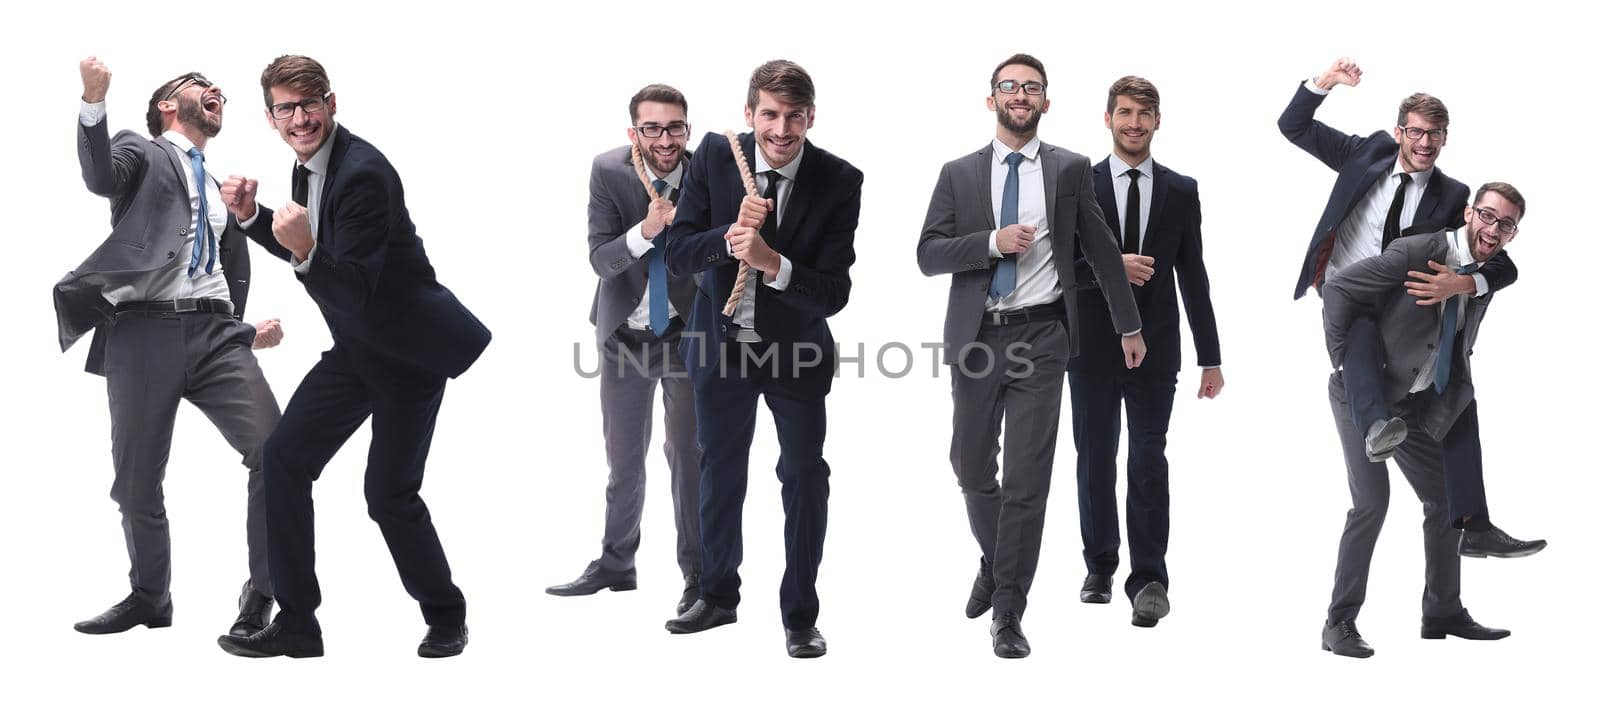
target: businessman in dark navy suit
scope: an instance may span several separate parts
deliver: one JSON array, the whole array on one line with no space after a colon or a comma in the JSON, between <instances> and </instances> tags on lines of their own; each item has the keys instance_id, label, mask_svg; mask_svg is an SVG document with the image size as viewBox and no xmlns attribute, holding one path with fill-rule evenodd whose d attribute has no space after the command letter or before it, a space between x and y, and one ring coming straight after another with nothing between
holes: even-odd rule
<instances>
[{"instance_id":1,"label":"businessman in dark navy suit","mask_svg":"<svg viewBox=\"0 0 1600 711\"><path fill-rule=\"evenodd\" d=\"M762 197L748 197L727 138L708 134L688 166L674 221L665 236L665 257L671 274L701 273L701 281L680 346L694 388L701 452L700 509L703 556L699 598L686 613L666 623L672 633L694 633L736 621L742 553L741 515L758 398L766 399L780 443L779 475L785 514L786 567L779 593L788 655L803 659L825 655L827 643L815 627L819 606L815 585L826 530L829 466L822 456L827 424L825 400L835 373L835 344L825 318L839 312L849 300L854 235L860 208L862 172L805 139L814 117L814 85L805 70L790 61L775 60L759 66L751 76L745 114L752 132L737 137ZM723 315L743 261L749 265L751 275L731 317Z\"/></svg>"},{"instance_id":2,"label":"businessman in dark navy suit","mask_svg":"<svg viewBox=\"0 0 1600 711\"><path fill-rule=\"evenodd\" d=\"M297 155L292 202L276 212L261 207L244 220L247 235L290 263L328 323L334 343L302 381L265 447L270 567L281 610L269 628L248 637L224 636L218 641L225 650L241 656L320 656L324 649L314 612L321 599L314 568L312 485L333 455L370 415L373 433L364 484L368 511L381 530L407 592L418 601L429 629L417 652L424 657L454 656L466 646L465 601L457 588L419 489L446 380L464 372L487 346L490 332L437 280L406 209L402 185L396 171L376 148L334 123L336 100L323 67L310 58L284 55L266 67L261 80L271 122ZM235 202L254 206L254 184L239 189Z\"/></svg>"},{"instance_id":3,"label":"businessman in dark navy suit","mask_svg":"<svg viewBox=\"0 0 1600 711\"><path fill-rule=\"evenodd\" d=\"M1159 92L1148 80L1130 75L1116 81L1109 89L1105 120L1113 139L1113 153L1094 167L1095 194L1122 249L1124 268L1136 301L1149 350L1140 368L1126 368L1118 334L1093 272L1078 247L1076 262L1083 337L1079 354L1068 363L1077 464L1079 518L1087 574L1079 599L1087 603L1109 603L1120 543L1116 486L1116 457L1121 431L1121 407L1126 407L1128 437L1126 522L1132 567L1124 587L1134 609L1132 624L1150 628L1168 613L1166 555L1170 520L1166 438L1181 361L1178 292L1182 293L1201 373L1198 397L1214 398L1223 388L1219 342L1202 250L1200 205L1196 181L1152 160L1151 143L1161 121Z\"/></svg>"}]
</instances>

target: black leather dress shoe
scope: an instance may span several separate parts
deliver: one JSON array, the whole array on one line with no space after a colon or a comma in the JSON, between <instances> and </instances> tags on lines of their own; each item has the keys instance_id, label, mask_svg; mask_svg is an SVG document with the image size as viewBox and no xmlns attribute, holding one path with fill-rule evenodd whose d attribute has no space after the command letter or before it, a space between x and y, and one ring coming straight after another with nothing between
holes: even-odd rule
<instances>
[{"instance_id":1,"label":"black leather dress shoe","mask_svg":"<svg viewBox=\"0 0 1600 711\"><path fill-rule=\"evenodd\" d=\"M1020 627L1020 617L1015 613L1006 613L993 621L991 625L991 631L994 654L998 657L1011 659L1026 658L1031 652L1031 648Z\"/></svg>"},{"instance_id":2,"label":"black leather dress shoe","mask_svg":"<svg viewBox=\"0 0 1600 711\"><path fill-rule=\"evenodd\" d=\"M825 655L827 651L827 643L816 627L806 629L786 629L786 646L788 655L793 658L815 658Z\"/></svg>"},{"instance_id":3,"label":"black leather dress shoe","mask_svg":"<svg viewBox=\"0 0 1600 711\"><path fill-rule=\"evenodd\" d=\"M598 561L590 563L579 577L571 582L545 588L548 594L559 596L579 596L590 595L607 588L613 591L629 591L637 589L637 576L636 569L629 569L625 571L612 571L601 568Z\"/></svg>"},{"instance_id":4,"label":"black leather dress shoe","mask_svg":"<svg viewBox=\"0 0 1600 711\"><path fill-rule=\"evenodd\" d=\"M1422 617L1421 637L1425 639L1444 639L1447 635L1472 640L1498 640L1511 635L1509 630L1485 627L1475 622L1466 611L1462 610L1458 615L1447 617L1430 617L1426 616Z\"/></svg>"},{"instance_id":5,"label":"black leather dress shoe","mask_svg":"<svg viewBox=\"0 0 1600 711\"><path fill-rule=\"evenodd\" d=\"M1372 657L1374 649L1366 643L1357 630L1353 620L1327 621L1322 632L1322 641L1321 648L1337 655L1358 658Z\"/></svg>"},{"instance_id":6,"label":"black leather dress shoe","mask_svg":"<svg viewBox=\"0 0 1600 711\"><path fill-rule=\"evenodd\" d=\"M244 585L239 601L239 613L228 634L235 637L247 637L265 628L269 622L274 604L274 598L256 591L248 582Z\"/></svg>"},{"instance_id":7,"label":"black leather dress shoe","mask_svg":"<svg viewBox=\"0 0 1600 711\"><path fill-rule=\"evenodd\" d=\"M995 585L990 564L985 558L980 558L980 566L969 595L969 599L966 604L965 613L969 619L975 619L990 609Z\"/></svg>"},{"instance_id":8,"label":"black leather dress shoe","mask_svg":"<svg viewBox=\"0 0 1600 711\"><path fill-rule=\"evenodd\" d=\"M701 632L737 621L736 610L715 607L703 599L698 599L685 614L666 622L666 629L673 634L688 634Z\"/></svg>"},{"instance_id":9,"label":"black leather dress shoe","mask_svg":"<svg viewBox=\"0 0 1600 711\"><path fill-rule=\"evenodd\" d=\"M321 657L324 653L323 643L320 635L290 631L285 629L276 623L271 623L262 630L247 637L222 636L218 638L219 646L225 651L236 656L255 658L264 658L282 656L293 658Z\"/></svg>"},{"instance_id":10,"label":"black leather dress shoe","mask_svg":"<svg viewBox=\"0 0 1600 711\"><path fill-rule=\"evenodd\" d=\"M1507 534L1502 530L1492 525L1485 531L1463 531L1458 547L1458 555L1465 557L1484 558L1488 557L1511 558L1528 556L1543 550L1547 544L1545 540L1522 541Z\"/></svg>"},{"instance_id":11,"label":"black leather dress shoe","mask_svg":"<svg viewBox=\"0 0 1600 711\"><path fill-rule=\"evenodd\" d=\"M1090 573L1086 577L1080 591L1080 601L1084 603L1099 604L1109 604L1112 598L1112 590L1113 576L1109 574Z\"/></svg>"},{"instance_id":12,"label":"black leather dress shoe","mask_svg":"<svg viewBox=\"0 0 1600 711\"><path fill-rule=\"evenodd\" d=\"M1139 627L1154 627L1160 619L1166 616L1170 611L1170 604L1163 584L1159 582L1150 582L1141 588L1132 601L1132 625Z\"/></svg>"},{"instance_id":13,"label":"black leather dress shoe","mask_svg":"<svg viewBox=\"0 0 1600 711\"><path fill-rule=\"evenodd\" d=\"M1408 434L1407 424L1401 418L1391 417L1391 418L1372 423L1364 439L1366 453L1370 462L1382 462L1391 458L1400 444L1404 441Z\"/></svg>"},{"instance_id":14,"label":"black leather dress shoe","mask_svg":"<svg viewBox=\"0 0 1600 711\"><path fill-rule=\"evenodd\" d=\"M465 624L458 625L429 625L426 633L417 650L418 657L426 658L441 658L455 656L461 654L468 642L468 630Z\"/></svg>"},{"instance_id":15,"label":"black leather dress shoe","mask_svg":"<svg viewBox=\"0 0 1600 711\"><path fill-rule=\"evenodd\" d=\"M114 605L103 613L91 619L76 623L73 629L86 634L109 634L123 632L136 626L143 625L149 628L162 628L171 626L172 606L170 599L165 605L158 607L146 601L136 593L132 593L127 597Z\"/></svg>"},{"instance_id":16,"label":"black leather dress shoe","mask_svg":"<svg viewBox=\"0 0 1600 711\"><path fill-rule=\"evenodd\" d=\"M676 614L681 615L688 611L699 597L699 574L690 574L685 576L684 581L684 588L681 596L676 608Z\"/></svg>"}]
</instances>

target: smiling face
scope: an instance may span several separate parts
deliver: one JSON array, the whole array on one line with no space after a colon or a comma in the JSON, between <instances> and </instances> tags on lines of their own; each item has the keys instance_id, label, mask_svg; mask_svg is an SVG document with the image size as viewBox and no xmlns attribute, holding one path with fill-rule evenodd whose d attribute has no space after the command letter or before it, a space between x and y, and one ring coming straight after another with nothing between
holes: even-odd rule
<instances>
[{"instance_id":1,"label":"smiling face","mask_svg":"<svg viewBox=\"0 0 1600 711\"><path fill-rule=\"evenodd\" d=\"M1408 112L1405 117L1405 124L1394 129L1395 140L1400 144L1400 159L1407 173L1426 171L1432 168L1447 139L1445 134L1436 139L1430 134L1447 126L1433 122L1416 112ZM1407 129L1419 129L1422 133L1419 138L1414 139L1407 137Z\"/></svg>"},{"instance_id":2,"label":"smiling face","mask_svg":"<svg viewBox=\"0 0 1600 711\"><path fill-rule=\"evenodd\" d=\"M212 138L220 133L225 100L220 88L201 78L197 79L186 79L172 90L167 98L157 103L156 107L161 112L164 128L177 130L193 137Z\"/></svg>"},{"instance_id":3,"label":"smiling face","mask_svg":"<svg viewBox=\"0 0 1600 711\"><path fill-rule=\"evenodd\" d=\"M996 113L998 126L1020 137L1027 137L1034 134L1042 116L1050 108L1046 93L1031 95L1021 89L1021 85L1032 83L1044 84L1044 76L1034 68L1023 64L1009 64L999 69L995 76L995 85L986 101L987 107ZM1015 93L1003 93L997 87L1001 82L1015 82L1019 87Z\"/></svg>"},{"instance_id":4,"label":"smiling face","mask_svg":"<svg viewBox=\"0 0 1600 711\"><path fill-rule=\"evenodd\" d=\"M673 137L668 130L663 130L660 136L653 138L647 137L634 128L628 128L629 141L638 146L652 171L658 176L665 176L676 168L682 159L689 139L685 108L677 104L654 101L642 101L636 107L635 126L669 129L681 126L684 130L684 135Z\"/></svg>"},{"instance_id":5,"label":"smiling face","mask_svg":"<svg viewBox=\"0 0 1600 711\"><path fill-rule=\"evenodd\" d=\"M745 110L747 125L753 129L756 143L768 165L774 169L781 168L795 159L804 144L806 132L814 123L814 107L789 103L765 89L759 90L758 99L753 107L747 106Z\"/></svg>"},{"instance_id":6,"label":"smiling face","mask_svg":"<svg viewBox=\"0 0 1600 711\"><path fill-rule=\"evenodd\" d=\"M270 124L293 150L302 163L309 161L334 132L335 96L329 93L321 110L309 113L302 107L295 108L291 116L284 119L275 119L269 107L266 114ZM314 96L285 86L273 86L270 90L270 106L288 103L299 103Z\"/></svg>"},{"instance_id":7,"label":"smiling face","mask_svg":"<svg viewBox=\"0 0 1600 711\"><path fill-rule=\"evenodd\" d=\"M1497 192L1485 190L1473 206L1466 207L1465 215L1466 223L1465 229L1473 259L1478 262L1485 262L1502 250L1514 239L1519 231L1508 231L1500 221L1509 220L1514 224L1520 221L1522 211L1513 202ZM1496 221L1492 227L1485 223L1491 219Z\"/></svg>"},{"instance_id":8,"label":"smiling face","mask_svg":"<svg viewBox=\"0 0 1600 711\"><path fill-rule=\"evenodd\" d=\"M1160 117L1155 109L1128 96L1117 96L1114 107L1105 116L1105 126L1111 130L1118 157L1130 165L1136 166L1149 156L1154 132L1160 128Z\"/></svg>"}]
</instances>

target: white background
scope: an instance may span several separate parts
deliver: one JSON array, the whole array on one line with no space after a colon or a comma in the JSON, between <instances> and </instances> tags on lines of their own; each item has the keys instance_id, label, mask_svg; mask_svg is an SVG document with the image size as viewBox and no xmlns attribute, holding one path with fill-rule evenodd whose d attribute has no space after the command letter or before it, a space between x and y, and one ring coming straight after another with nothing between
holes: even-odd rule
<instances>
[{"instance_id":1,"label":"white background","mask_svg":"<svg viewBox=\"0 0 1600 711\"><path fill-rule=\"evenodd\" d=\"M6 707L156 705L175 708L302 706L631 707L790 707L804 704L1158 703L1169 706L1333 706L1372 702L1545 706L1570 700L1591 666L1594 507L1591 223L1592 41L1579 19L1542 3L1338 3L1298 9L1141 3L814 4L661 2L627 5L609 0L556 9L469 2L377 5L71 4L12 10L0 35L7 73L5 211L8 250L5 442L1 604ZM104 381L81 371L86 344L60 355L47 290L108 232L106 203L83 189L73 153L79 58L95 53L112 68L111 127L141 130L148 93L180 72L202 70L229 94L224 131L207 152L213 171L259 176L266 205L286 202L291 155L261 115L257 75L279 53L308 53L329 68L344 125L382 149L405 179L409 206L442 280L494 330L496 340L473 370L448 387L424 491L469 606L472 644L460 659L428 662L413 655L424 628L361 501L365 430L332 462L316 491L326 657L320 661L238 660L216 649L244 575L244 474L237 457L193 407L182 407L166 481L174 544L174 627L89 638L69 628L124 596L127 563L114 502ZM948 460L949 377L920 349L912 375L887 379L869 361L883 343L939 340L948 280L919 274L913 251L939 165L990 140L985 83L995 63L1017 50L1037 54L1049 69L1051 106L1040 136L1099 160L1111 145L1102 118L1106 86L1125 73L1150 77L1164 94L1156 159L1198 179L1227 386L1219 401L1195 401L1197 374L1188 343L1171 430L1173 614L1152 631L1130 627L1126 599L1091 607L1075 601L1081 575L1068 410L1056 462L1056 494L1025 626L1036 652L1021 663L993 658L986 623L960 616L978 556ZM653 453L638 592L558 600L541 589L573 578L598 551L605 475L596 382L574 374L574 343L592 366L594 334L586 319L595 279L585 262L586 181L592 155L623 143L628 97L646 82L670 82L687 93L695 136L738 127L749 70L774 56L801 62L819 87L813 140L866 173L851 304L831 324L845 354L866 348L866 377L849 364L830 398L831 523L820 585L829 656L801 663L784 656L776 596L782 561L775 439L764 413L752 455L740 624L685 638L663 631L678 593L664 459ZM1299 82L1347 53L1367 70L1362 87L1336 89L1318 118L1360 135L1390 126L1400 98L1419 89L1444 98L1454 118L1440 168L1472 186L1494 179L1518 184L1531 204L1515 253L1522 281L1497 299L1475 355L1493 517L1511 533L1553 541L1531 560L1463 562L1464 601L1480 621L1516 631L1500 643L1417 639L1422 564L1417 500L1395 472L1391 524L1380 541L1360 629L1379 651L1370 661L1335 658L1317 648L1348 491L1325 396L1326 364L1317 298L1289 299L1304 249L1335 175L1279 136L1274 121ZM283 318L287 341L259 357L281 404L329 341L323 322L286 267L256 248L250 318Z\"/></svg>"}]
</instances>

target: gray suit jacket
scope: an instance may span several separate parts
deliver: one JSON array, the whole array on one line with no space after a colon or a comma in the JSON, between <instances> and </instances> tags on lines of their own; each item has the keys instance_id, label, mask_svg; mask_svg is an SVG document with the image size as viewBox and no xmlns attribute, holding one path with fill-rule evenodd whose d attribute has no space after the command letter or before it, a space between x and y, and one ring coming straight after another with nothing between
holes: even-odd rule
<instances>
[{"instance_id":1,"label":"gray suit jacket","mask_svg":"<svg viewBox=\"0 0 1600 711\"><path fill-rule=\"evenodd\" d=\"M78 125L78 155L84 181L90 192L110 199L112 231L92 254L53 287L59 344L63 352L85 334L114 317L114 306L102 296L106 287L125 284L146 273L190 257L184 246L194 228L192 209L183 171L190 169L174 155L174 145L162 138L150 139L129 131L120 131L112 141L104 120L92 126ZM226 229L219 237L219 254L236 317L242 318L247 299L250 267L243 233L230 213ZM96 330L85 369L99 375L102 371L105 332Z\"/></svg>"},{"instance_id":2,"label":"gray suit jacket","mask_svg":"<svg viewBox=\"0 0 1600 711\"><path fill-rule=\"evenodd\" d=\"M645 218L650 200L633 167L630 146L623 146L598 155L593 161L589 187L588 220L589 262L599 278L589 319L596 327L597 338L603 341L625 322L644 296L648 278L648 260L633 257L627 247L626 233ZM691 276L668 278L668 298L682 319L686 320L694 299L695 283ZM663 248L659 242L653 249Z\"/></svg>"},{"instance_id":3,"label":"gray suit jacket","mask_svg":"<svg viewBox=\"0 0 1600 711\"><path fill-rule=\"evenodd\" d=\"M1378 256L1362 260L1336 273L1322 288L1325 333L1330 356L1335 367L1343 365L1346 335L1353 320L1364 313L1376 315L1384 352L1384 396L1389 403L1397 403L1404 399L1439 345L1442 327L1442 309L1437 306L1420 308L1405 290L1406 272L1413 270L1428 272L1427 261L1446 263L1450 248L1447 233L1442 231L1397 239ZM1431 436L1441 440L1463 410L1475 397L1469 360L1492 293L1479 297L1467 297L1460 340L1453 349L1450 376L1442 397L1433 400L1428 412L1419 413L1422 425Z\"/></svg>"},{"instance_id":4,"label":"gray suit jacket","mask_svg":"<svg viewBox=\"0 0 1600 711\"><path fill-rule=\"evenodd\" d=\"M977 338L995 262L989 255L990 232L996 229L991 193L992 142L975 152L948 162L940 172L917 248L918 265L925 275L952 274L944 331L945 363L954 364L962 348ZM1141 329L1140 315L1122 264L1118 243L1106 224L1093 189L1091 164L1085 156L1041 142L1040 147L1052 254L1063 297L1072 356L1078 353L1079 337L1073 257L1075 243L1079 245L1109 305L1112 323L1119 334Z\"/></svg>"}]
</instances>

